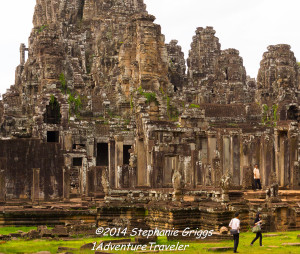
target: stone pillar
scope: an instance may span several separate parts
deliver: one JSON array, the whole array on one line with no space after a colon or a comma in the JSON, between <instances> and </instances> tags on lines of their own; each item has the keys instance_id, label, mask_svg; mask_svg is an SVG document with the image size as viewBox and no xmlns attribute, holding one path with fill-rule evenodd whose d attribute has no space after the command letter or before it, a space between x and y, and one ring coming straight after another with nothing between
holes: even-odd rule
<instances>
[{"instance_id":1,"label":"stone pillar","mask_svg":"<svg viewBox=\"0 0 300 254\"><path fill-rule=\"evenodd\" d=\"M120 184L121 175L119 174L122 174L122 169L121 171L123 164L123 148L124 138L121 136L115 136L115 173L115 184L116 188L120 188L121 187Z\"/></svg>"},{"instance_id":2,"label":"stone pillar","mask_svg":"<svg viewBox=\"0 0 300 254\"><path fill-rule=\"evenodd\" d=\"M230 170L230 163L231 159L230 152L230 137L228 136L223 136L223 174L224 174L228 171Z\"/></svg>"},{"instance_id":3,"label":"stone pillar","mask_svg":"<svg viewBox=\"0 0 300 254\"><path fill-rule=\"evenodd\" d=\"M191 145L190 143L191 149L191 167L193 180L192 178L192 187L195 188L196 188L197 182L197 170L196 165L197 159L196 144L192 143Z\"/></svg>"},{"instance_id":4,"label":"stone pillar","mask_svg":"<svg viewBox=\"0 0 300 254\"><path fill-rule=\"evenodd\" d=\"M245 139L241 138L240 141L240 145L241 163L241 171L240 178L242 182L244 182L244 178L246 175L245 169L250 166L249 157L249 149L248 145L245 141Z\"/></svg>"},{"instance_id":5,"label":"stone pillar","mask_svg":"<svg viewBox=\"0 0 300 254\"><path fill-rule=\"evenodd\" d=\"M20 65L24 65L25 63L25 52L26 48L25 44L21 43L23 44L20 44Z\"/></svg>"},{"instance_id":6,"label":"stone pillar","mask_svg":"<svg viewBox=\"0 0 300 254\"><path fill-rule=\"evenodd\" d=\"M4 169L0 169L0 203L5 202L6 198L6 194L5 179L5 171Z\"/></svg>"},{"instance_id":7,"label":"stone pillar","mask_svg":"<svg viewBox=\"0 0 300 254\"><path fill-rule=\"evenodd\" d=\"M73 143L72 142L72 133L66 133L64 136L63 141L64 139L64 147L67 152L71 152L72 150Z\"/></svg>"},{"instance_id":8,"label":"stone pillar","mask_svg":"<svg viewBox=\"0 0 300 254\"><path fill-rule=\"evenodd\" d=\"M94 158L95 152L95 142L94 138L88 138L86 144L87 158L88 160L92 160Z\"/></svg>"},{"instance_id":9,"label":"stone pillar","mask_svg":"<svg viewBox=\"0 0 300 254\"><path fill-rule=\"evenodd\" d=\"M68 167L64 167L63 170L63 199L66 201L68 201L70 197L70 169Z\"/></svg>"},{"instance_id":10,"label":"stone pillar","mask_svg":"<svg viewBox=\"0 0 300 254\"><path fill-rule=\"evenodd\" d=\"M298 141L298 137L297 133L290 133L290 161L289 159L290 163L290 188L295 189L297 189L298 185L298 173L297 175L298 167L298 158L297 149Z\"/></svg>"},{"instance_id":11,"label":"stone pillar","mask_svg":"<svg viewBox=\"0 0 300 254\"><path fill-rule=\"evenodd\" d=\"M261 163L259 167L260 171L261 179L261 184L262 186L266 186L266 179L265 175L266 165L266 159L267 153L266 155L267 147L266 141L264 135L263 137L262 135L260 144L261 158Z\"/></svg>"},{"instance_id":12,"label":"stone pillar","mask_svg":"<svg viewBox=\"0 0 300 254\"><path fill-rule=\"evenodd\" d=\"M38 168L33 168L33 177L32 192L31 199L32 197L32 202L36 202L35 201L39 202L40 196L39 197L40 193L40 169Z\"/></svg>"},{"instance_id":13,"label":"stone pillar","mask_svg":"<svg viewBox=\"0 0 300 254\"><path fill-rule=\"evenodd\" d=\"M115 148L115 140L110 140L108 145L109 161L109 181L111 189L116 187L116 181L115 183L116 178L115 173Z\"/></svg>"},{"instance_id":14,"label":"stone pillar","mask_svg":"<svg viewBox=\"0 0 300 254\"><path fill-rule=\"evenodd\" d=\"M216 134L218 133L214 132L209 132L208 135L208 162L211 166L213 160L216 156L216 141L217 143Z\"/></svg>"},{"instance_id":15,"label":"stone pillar","mask_svg":"<svg viewBox=\"0 0 300 254\"><path fill-rule=\"evenodd\" d=\"M88 168L87 158L83 157L82 160L82 167L80 169L80 181L81 193L83 197L87 195L87 176L88 178L87 174Z\"/></svg>"},{"instance_id":16,"label":"stone pillar","mask_svg":"<svg viewBox=\"0 0 300 254\"><path fill-rule=\"evenodd\" d=\"M280 182L280 174L279 159L279 155L280 151L279 142L280 141L279 134L277 130L274 131L275 140L274 145L275 143L275 171L278 181L279 184Z\"/></svg>"},{"instance_id":17,"label":"stone pillar","mask_svg":"<svg viewBox=\"0 0 300 254\"><path fill-rule=\"evenodd\" d=\"M143 140L138 139L137 142L137 185L140 186L145 186L147 183L147 161L145 145Z\"/></svg>"},{"instance_id":18,"label":"stone pillar","mask_svg":"<svg viewBox=\"0 0 300 254\"><path fill-rule=\"evenodd\" d=\"M238 133L232 133L232 144L231 148L232 148L231 152L233 156L232 157L233 183L237 185L241 185L240 176L241 167L240 166L240 144L239 137Z\"/></svg>"},{"instance_id":19,"label":"stone pillar","mask_svg":"<svg viewBox=\"0 0 300 254\"><path fill-rule=\"evenodd\" d=\"M63 127L66 127L68 125L69 115L69 104L61 104L60 111L61 109L61 123Z\"/></svg>"},{"instance_id":20,"label":"stone pillar","mask_svg":"<svg viewBox=\"0 0 300 254\"><path fill-rule=\"evenodd\" d=\"M211 176L209 176L209 170L213 170L212 165L213 167L213 161L216 157L216 147L217 143L216 132L209 132L208 135L208 164L209 164L206 169L205 176L205 181L206 181L205 185L209 185L212 183L213 179L214 172L211 172Z\"/></svg>"},{"instance_id":21,"label":"stone pillar","mask_svg":"<svg viewBox=\"0 0 300 254\"><path fill-rule=\"evenodd\" d=\"M279 172L278 176L279 182L279 186L285 186L289 184L289 172L290 168L289 167L290 165L288 159L289 161L289 144L286 130L282 132L279 132L279 137L278 135L279 140L278 145L278 158Z\"/></svg>"}]
</instances>

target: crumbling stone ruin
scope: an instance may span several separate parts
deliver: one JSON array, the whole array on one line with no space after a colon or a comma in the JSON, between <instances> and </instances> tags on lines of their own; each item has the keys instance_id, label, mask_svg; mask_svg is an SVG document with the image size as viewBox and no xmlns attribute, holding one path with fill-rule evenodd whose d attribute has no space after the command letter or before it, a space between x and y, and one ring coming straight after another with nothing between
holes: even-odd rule
<instances>
[{"instance_id":1,"label":"crumbling stone ruin","mask_svg":"<svg viewBox=\"0 0 300 254\"><path fill-rule=\"evenodd\" d=\"M16 69L15 84L9 88L0 103L1 132L0 137L0 202L8 205L12 202L70 202L73 198L97 203L99 216L92 215L89 220L97 220L99 225L115 225L113 218L124 219L130 227L141 222L143 227L162 227L170 226L181 229L188 225L192 227L201 225L217 229L226 225L234 210L240 210L245 218L250 218L259 209L267 216L270 229L300 229L299 191L300 187L299 159L299 120L300 70L290 46L286 45L269 46L263 58L256 80L247 76L243 61L236 49L222 49L213 27L197 28L187 60L187 74L184 55L176 39L166 44L160 26L154 23L155 17L147 13L143 0L37 0L33 21L33 28L27 45L20 44L20 64ZM259 165L263 186L270 189L268 195L277 199L266 199L266 193L246 194L252 184L254 163ZM8 216L8 211L0 213L0 222L10 223L22 214ZM68 214L52 211L67 220ZM55 220L49 214L44 216L55 224ZM103 198L101 203L94 201Z\"/></svg>"}]
</instances>

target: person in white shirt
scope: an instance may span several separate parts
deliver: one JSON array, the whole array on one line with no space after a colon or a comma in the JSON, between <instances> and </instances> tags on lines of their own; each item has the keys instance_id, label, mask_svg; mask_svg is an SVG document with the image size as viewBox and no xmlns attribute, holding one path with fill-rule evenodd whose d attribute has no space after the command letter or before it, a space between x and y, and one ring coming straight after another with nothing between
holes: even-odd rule
<instances>
[{"instance_id":1,"label":"person in white shirt","mask_svg":"<svg viewBox=\"0 0 300 254\"><path fill-rule=\"evenodd\" d=\"M258 189L262 189L261 185L260 176L260 172L258 168L258 165L256 164L253 171L254 176L254 180L255 190Z\"/></svg>"},{"instance_id":2,"label":"person in white shirt","mask_svg":"<svg viewBox=\"0 0 300 254\"><path fill-rule=\"evenodd\" d=\"M237 250L239 242L240 225L239 214L237 211L235 214L235 218L232 219L229 224L229 227L232 229L231 232L233 234L234 242L234 253L238 253Z\"/></svg>"}]
</instances>

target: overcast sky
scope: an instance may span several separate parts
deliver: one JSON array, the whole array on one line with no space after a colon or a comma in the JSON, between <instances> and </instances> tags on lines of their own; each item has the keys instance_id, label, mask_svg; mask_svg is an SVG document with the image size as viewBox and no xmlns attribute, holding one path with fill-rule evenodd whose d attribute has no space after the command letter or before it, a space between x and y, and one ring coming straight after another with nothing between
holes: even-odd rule
<instances>
[{"instance_id":1,"label":"overcast sky","mask_svg":"<svg viewBox=\"0 0 300 254\"><path fill-rule=\"evenodd\" d=\"M193 36L197 27L213 26L220 41L222 49L231 48L237 48L244 60L244 64L249 75L256 77L262 55L266 50L267 46L275 44L284 43L291 45L297 59L300 60L300 36L299 32L300 20L300 0L144 0L147 5L148 12L156 16L156 23L161 25L163 34L166 36L166 43L173 39L177 39L182 47L186 58L187 58ZM0 93L4 93L14 82L14 74L16 66L19 64L19 45L23 42L27 43L30 32L32 28L32 17L36 0L6 0L1 2L0 17L1 46L0 69Z\"/></svg>"}]
</instances>

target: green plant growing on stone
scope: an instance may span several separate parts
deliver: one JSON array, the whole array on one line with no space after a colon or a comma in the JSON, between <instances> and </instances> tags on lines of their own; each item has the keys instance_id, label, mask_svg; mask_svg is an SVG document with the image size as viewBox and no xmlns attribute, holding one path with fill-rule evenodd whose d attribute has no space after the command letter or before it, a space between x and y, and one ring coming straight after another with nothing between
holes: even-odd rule
<instances>
[{"instance_id":1,"label":"green plant growing on stone","mask_svg":"<svg viewBox=\"0 0 300 254\"><path fill-rule=\"evenodd\" d=\"M156 94L153 92L144 92L144 91L141 86L137 89L140 94L141 95L145 97L146 99L146 103L149 103L154 102L157 106L158 104L158 100L157 102Z\"/></svg>"},{"instance_id":2,"label":"green plant growing on stone","mask_svg":"<svg viewBox=\"0 0 300 254\"><path fill-rule=\"evenodd\" d=\"M61 84L61 91L65 93L66 93L67 90L67 86L65 77L64 73L61 73L59 77L59 80Z\"/></svg>"},{"instance_id":3,"label":"green plant growing on stone","mask_svg":"<svg viewBox=\"0 0 300 254\"><path fill-rule=\"evenodd\" d=\"M61 118L60 107L60 106L55 96L53 94L50 96L50 100L49 105L51 108L52 113L50 114L54 114L56 119L57 119L56 123L59 123Z\"/></svg>"},{"instance_id":4,"label":"green plant growing on stone","mask_svg":"<svg viewBox=\"0 0 300 254\"><path fill-rule=\"evenodd\" d=\"M124 123L126 124L124 125L129 125L130 123L130 119L125 119Z\"/></svg>"},{"instance_id":5,"label":"green plant growing on stone","mask_svg":"<svg viewBox=\"0 0 300 254\"><path fill-rule=\"evenodd\" d=\"M173 68L174 68L174 61L173 63L172 59L170 59L169 62L170 67Z\"/></svg>"},{"instance_id":6,"label":"green plant growing on stone","mask_svg":"<svg viewBox=\"0 0 300 254\"><path fill-rule=\"evenodd\" d=\"M154 102L156 103L154 104L158 104L157 100L156 95L155 93L147 92L145 92L144 95L147 100L146 101L147 103Z\"/></svg>"},{"instance_id":7,"label":"green plant growing on stone","mask_svg":"<svg viewBox=\"0 0 300 254\"><path fill-rule=\"evenodd\" d=\"M278 119L278 114L277 116L278 110L278 105L276 104L272 105L272 106L270 109L265 103L262 107L262 124L268 127L276 127Z\"/></svg>"},{"instance_id":8,"label":"green plant growing on stone","mask_svg":"<svg viewBox=\"0 0 300 254\"><path fill-rule=\"evenodd\" d=\"M168 116L171 121L178 121L179 113L178 109L175 107L171 105L170 97L168 96L166 96L167 104L167 114Z\"/></svg>"},{"instance_id":9,"label":"green plant growing on stone","mask_svg":"<svg viewBox=\"0 0 300 254\"><path fill-rule=\"evenodd\" d=\"M40 26L37 31L38 33L38 34L42 32L48 28L48 25L46 24L41 26Z\"/></svg>"},{"instance_id":10,"label":"green plant growing on stone","mask_svg":"<svg viewBox=\"0 0 300 254\"><path fill-rule=\"evenodd\" d=\"M189 108L200 108L200 106L196 104L190 104Z\"/></svg>"},{"instance_id":11,"label":"green plant growing on stone","mask_svg":"<svg viewBox=\"0 0 300 254\"><path fill-rule=\"evenodd\" d=\"M133 95L131 95L130 103L130 107L132 111L134 107L133 99Z\"/></svg>"},{"instance_id":12,"label":"green plant growing on stone","mask_svg":"<svg viewBox=\"0 0 300 254\"><path fill-rule=\"evenodd\" d=\"M273 112L273 121L276 125L277 124L278 118L277 111L278 113L278 106L279 105L275 104L272 106Z\"/></svg>"},{"instance_id":13,"label":"green plant growing on stone","mask_svg":"<svg viewBox=\"0 0 300 254\"><path fill-rule=\"evenodd\" d=\"M53 106L55 102L55 96L52 94L50 97L50 105ZM53 109L53 108L52 107L52 109Z\"/></svg>"},{"instance_id":14,"label":"green plant growing on stone","mask_svg":"<svg viewBox=\"0 0 300 254\"><path fill-rule=\"evenodd\" d=\"M68 95L68 101L67 99L69 106L69 110L70 116L72 112L74 114L78 117L80 116L79 111L82 107L82 97L81 99L80 95L75 95L77 94L73 92L73 93L67 88L67 84L66 79L64 73L61 73L59 77L59 80L61 84L61 91L66 94Z\"/></svg>"},{"instance_id":15,"label":"green plant growing on stone","mask_svg":"<svg viewBox=\"0 0 300 254\"><path fill-rule=\"evenodd\" d=\"M144 92L142 87L140 85L137 89L137 91L141 94L139 95L143 95Z\"/></svg>"},{"instance_id":16,"label":"green plant growing on stone","mask_svg":"<svg viewBox=\"0 0 300 254\"><path fill-rule=\"evenodd\" d=\"M262 121L263 125L269 125L270 121L269 112L269 107L265 104L264 103L263 108Z\"/></svg>"},{"instance_id":17,"label":"green plant growing on stone","mask_svg":"<svg viewBox=\"0 0 300 254\"><path fill-rule=\"evenodd\" d=\"M107 113L110 118L113 118L114 116L113 112L109 109L108 108Z\"/></svg>"},{"instance_id":18,"label":"green plant growing on stone","mask_svg":"<svg viewBox=\"0 0 300 254\"><path fill-rule=\"evenodd\" d=\"M81 114L79 114L79 110L82 106L82 103L80 95L77 96L71 93L69 93L68 102L70 106L70 114L71 112L74 113L77 117Z\"/></svg>"}]
</instances>

